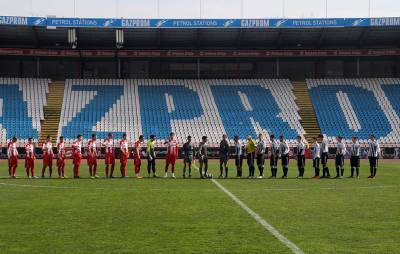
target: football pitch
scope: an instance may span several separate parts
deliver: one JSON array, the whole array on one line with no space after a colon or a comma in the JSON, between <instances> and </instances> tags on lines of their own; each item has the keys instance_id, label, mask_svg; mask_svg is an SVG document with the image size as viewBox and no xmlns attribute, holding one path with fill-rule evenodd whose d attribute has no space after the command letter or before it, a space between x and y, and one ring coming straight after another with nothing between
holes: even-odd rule
<instances>
[{"instance_id":1,"label":"football pitch","mask_svg":"<svg viewBox=\"0 0 400 254\"><path fill-rule=\"evenodd\" d=\"M147 253L333 253L400 253L400 172L399 161L392 160L380 161L377 178L373 180L367 179L369 172L367 161L362 161L361 179L328 179L324 180L294 179L298 172L292 160L288 179L233 179L236 174L232 160L229 166L231 179L215 179L219 172L219 164L215 161L210 162L210 168L214 176L213 180L199 180L197 170L193 174L193 179L182 179L182 163L177 165L177 179L150 178L138 179L104 179L104 165L100 162L98 172L100 179L89 179L86 164L81 167L81 179L26 179L22 160L17 171L18 179L7 179L7 162L3 159L0 163L0 253ZM163 176L164 160L159 160L157 165L158 175ZM314 173L308 160L305 177L310 178ZM133 163L130 159L127 175L133 176ZM66 167L68 176L72 176L72 166L69 160ZM40 175L41 161L36 163L36 174ZM142 175L148 176L145 162L142 166ZM347 160L345 175L349 175L349 168ZM114 175L119 176L119 164ZM331 175L336 173L330 164ZM270 172L267 165L266 176ZM245 166L244 175L248 172Z\"/></svg>"}]
</instances>

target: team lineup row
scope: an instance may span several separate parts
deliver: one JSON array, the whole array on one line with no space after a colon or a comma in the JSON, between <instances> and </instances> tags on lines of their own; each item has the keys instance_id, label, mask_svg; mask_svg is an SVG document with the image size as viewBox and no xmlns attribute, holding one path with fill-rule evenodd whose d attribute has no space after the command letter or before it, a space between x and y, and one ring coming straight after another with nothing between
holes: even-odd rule
<instances>
[{"instance_id":1,"label":"team lineup row","mask_svg":"<svg viewBox=\"0 0 400 254\"><path fill-rule=\"evenodd\" d=\"M248 178L255 178L256 165L259 171L259 178L264 178L264 167L267 153L269 153L271 174L270 178L277 178L278 163L280 159L283 172L282 178L286 179L288 176L290 147L282 135L278 139L272 134L268 140L261 133L255 141L251 136L247 137L246 142L243 144L239 136L234 136L234 154L230 155L230 146L227 135L223 135L219 148L220 170L220 177L228 178L228 162L231 157L235 159L236 177L241 178L242 174L243 161L246 160L249 170ZM132 151L129 150L127 137L124 133L118 147L114 145L113 134L109 133L102 145L105 149L105 172L106 178L114 178L114 173L116 156L115 155L116 149L120 149L120 170L122 178L126 178L127 164L129 157L133 155L135 178L142 178L140 173L143 155L147 158L147 169L149 176L157 177L156 172L156 154L155 150L156 136L152 134L146 144L146 151L142 153L142 146L144 142L143 134L134 142ZM189 135L181 150L184 165L183 170L184 179L188 171L188 177L192 178L192 163L198 158L200 178L209 178L213 176L208 173L208 138L204 136L196 149L191 137ZM336 173L336 178L344 178L344 157L346 153L350 153L351 178L355 177L359 178L360 158L360 145L357 137L353 137L351 146L347 149L342 136L338 136L335 159ZM314 179L325 178L331 178L328 166L329 142L322 134L314 140L311 148L314 172ZM169 137L164 143L167 149L166 154L165 173L164 177L168 177L169 166L171 167L172 178L175 178L175 166L179 153L179 146L175 133L170 133ZM98 153L97 138L94 133L87 144L86 152L87 162L91 178L97 178L97 159ZM43 156L43 165L40 177L45 178L46 169L49 168L49 177L52 177L54 154L52 140L49 135L42 146ZM370 167L370 178L375 178L377 171L379 157L381 152L379 144L375 136L371 134L368 150L368 155ZM73 178L80 178L80 167L82 159L82 147L83 139L82 135L78 135L76 140L72 143L73 169ZM15 179L18 162L17 138L15 136L8 144L7 151L9 176ZM25 147L25 170L28 178L36 178L35 173L35 148L31 137ZM298 178L303 178L305 169L305 152L308 146L299 135L295 151L298 171ZM64 138L60 137L57 146L57 155L56 162L59 178L65 178L65 165L66 155ZM320 177L320 169L322 165L322 174Z\"/></svg>"}]
</instances>

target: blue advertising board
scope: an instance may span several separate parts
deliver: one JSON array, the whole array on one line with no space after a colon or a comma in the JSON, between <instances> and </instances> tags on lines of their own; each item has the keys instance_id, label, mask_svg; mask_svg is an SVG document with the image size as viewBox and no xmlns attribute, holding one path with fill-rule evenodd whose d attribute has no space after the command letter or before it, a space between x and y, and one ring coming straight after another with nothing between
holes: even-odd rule
<instances>
[{"instance_id":1,"label":"blue advertising board","mask_svg":"<svg viewBox=\"0 0 400 254\"><path fill-rule=\"evenodd\" d=\"M307 28L352 27L399 26L400 26L400 17L368 18L338 18L316 19L136 19L88 18L80 18L28 17L6 16L0 16L0 25L19 26L36 26L59 27L81 27L104 28L195 28Z\"/></svg>"}]
</instances>

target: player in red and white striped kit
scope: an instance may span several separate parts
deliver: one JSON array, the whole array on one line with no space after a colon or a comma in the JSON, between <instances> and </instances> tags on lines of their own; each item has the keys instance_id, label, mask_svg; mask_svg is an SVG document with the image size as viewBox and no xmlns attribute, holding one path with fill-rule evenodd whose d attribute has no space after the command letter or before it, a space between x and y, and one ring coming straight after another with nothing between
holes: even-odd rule
<instances>
[{"instance_id":1,"label":"player in red and white striped kit","mask_svg":"<svg viewBox=\"0 0 400 254\"><path fill-rule=\"evenodd\" d=\"M47 136L46 142L42 144L43 158L43 164L41 177L44 178L45 176L45 171L48 166L49 168L49 176L51 179L52 175L52 169L54 153L53 152L53 147L50 136Z\"/></svg>"},{"instance_id":2,"label":"player in red and white striped kit","mask_svg":"<svg viewBox=\"0 0 400 254\"><path fill-rule=\"evenodd\" d=\"M143 178L140 176L141 164L141 148L142 144L144 141L144 136L142 135L140 135L138 140L134 143L134 148L133 152L134 164L135 177L139 179L139 178Z\"/></svg>"},{"instance_id":3,"label":"player in red and white striped kit","mask_svg":"<svg viewBox=\"0 0 400 254\"><path fill-rule=\"evenodd\" d=\"M114 145L113 134L111 133L109 133L103 144L105 147L105 163L106 167L105 168L106 178L114 178L113 175L114 170L115 166L115 160ZM111 166L111 172L110 169L110 164Z\"/></svg>"},{"instance_id":4,"label":"player in red and white striped kit","mask_svg":"<svg viewBox=\"0 0 400 254\"><path fill-rule=\"evenodd\" d=\"M96 141L97 139L96 134L92 134L92 137L90 141L88 142L87 147L87 161L89 169L90 177L93 179L99 177L96 175L97 171L97 150Z\"/></svg>"},{"instance_id":5,"label":"player in red and white striped kit","mask_svg":"<svg viewBox=\"0 0 400 254\"><path fill-rule=\"evenodd\" d=\"M73 150L73 164L74 166L73 171L74 177L75 179L80 178L80 167L82 156L82 151L81 153L82 147L82 142L83 138L82 135L78 135L77 138L77 140L73 142L72 146Z\"/></svg>"},{"instance_id":6,"label":"player in red and white striped kit","mask_svg":"<svg viewBox=\"0 0 400 254\"><path fill-rule=\"evenodd\" d=\"M65 173L65 161L66 157L65 148L64 138L62 136L59 138L59 142L57 145L57 149L58 155L57 162L58 176L63 179L66 178Z\"/></svg>"},{"instance_id":7,"label":"player in red and white striped kit","mask_svg":"<svg viewBox=\"0 0 400 254\"><path fill-rule=\"evenodd\" d=\"M169 140L164 143L167 147L166 161L165 170L165 176L163 177L167 178L168 176L168 170L170 163L172 168L172 170L171 168L172 174L172 178L175 178L175 164L178 157L178 141L177 141L175 133L170 133L170 135Z\"/></svg>"},{"instance_id":8,"label":"player in red and white striped kit","mask_svg":"<svg viewBox=\"0 0 400 254\"><path fill-rule=\"evenodd\" d=\"M9 175L12 178L16 178L16 170L18 166L18 153L17 146L16 141L17 143L17 138L15 137L13 137L11 142L9 142L7 148L8 146L7 153L8 157Z\"/></svg>"},{"instance_id":9,"label":"player in red and white striped kit","mask_svg":"<svg viewBox=\"0 0 400 254\"><path fill-rule=\"evenodd\" d=\"M126 178L126 167L129 156L129 152L128 145L127 136L124 132L122 140L120 142L120 149L121 155L120 159L121 167L120 165L121 176L122 178Z\"/></svg>"},{"instance_id":10,"label":"player in red and white striped kit","mask_svg":"<svg viewBox=\"0 0 400 254\"><path fill-rule=\"evenodd\" d=\"M35 168L34 170L36 156L35 155L34 148L35 150L32 138L30 138L29 137L28 142L25 146L25 165L26 173L28 178L37 178L35 175Z\"/></svg>"}]
</instances>

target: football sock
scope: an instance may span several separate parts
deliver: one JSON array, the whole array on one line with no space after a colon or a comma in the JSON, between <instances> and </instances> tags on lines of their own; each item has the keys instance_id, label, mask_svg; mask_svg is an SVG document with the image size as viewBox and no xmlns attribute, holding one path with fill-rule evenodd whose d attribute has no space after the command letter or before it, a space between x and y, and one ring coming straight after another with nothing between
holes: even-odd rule
<instances>
[{"instance_id":1,"label":"football sock","mask_svg":"<svg viewBox=\"0 0 400 254\"><path fill-rule=\"evenodd\" d=\"M359 167L356 167L356 174L358 178L359 175Z\"/></svg>"},{"instance_id":2,"label":"football sock","mask_svg":"<svg viewBox=\"0 0 400 254\"><path fill-rule=\"evenodd\" d=\"M341 171L341 176L345 175L344 174L344 168L342 168Z\"/></svg>"},{"instance_id":3,"label":"football sock","mask_svg":"<svg viewBox=\"0 0 400 254\"><path fill-rule=\"evenodd\" d=\"M109 174L110 177L113 176L114 168L115 170L115 165L112 165L111 167L110 176Z\"/></svg>"},{"instance_id":4,"label":"football sock","mask_svg":"<svg viewBox=\"0 0 400 254\"><path fill-rule=\"evenodd\" d=\"M283 168L283 173L285 177L287 176L288 172L288 168L286 167Z\"/></svg>"},{"instance_id":5,"label":"football sock","mask_svg":"<svg viewBox=\"0 0 400 254\"><path fill-rule=\"evenodd\" d=\"M106 177L109 177L109 165L106 165L105 170Z\"/></svg>"}]
</instances>

